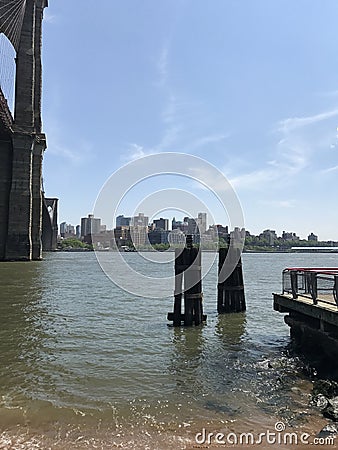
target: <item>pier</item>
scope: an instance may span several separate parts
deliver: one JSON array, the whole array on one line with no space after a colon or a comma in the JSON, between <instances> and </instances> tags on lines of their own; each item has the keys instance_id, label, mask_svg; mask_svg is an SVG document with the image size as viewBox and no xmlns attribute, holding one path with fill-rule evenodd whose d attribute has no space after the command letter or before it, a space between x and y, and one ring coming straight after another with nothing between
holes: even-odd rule
<instances>
[{"instance_id":1,"label":"pier","mask_svg":"<svg viewBox=\"0 0 338 450\"><path fill-rule=\"evenodd\" d=\"M288 268L283 271L282 293L273 293L274 305L274 310L283 313L289 313L285 317L285 323L290 326L291 337L296 347L304 353L314 357L321 366L333 366L338 369L338 268Z\"/></svg>"}]
</instances>

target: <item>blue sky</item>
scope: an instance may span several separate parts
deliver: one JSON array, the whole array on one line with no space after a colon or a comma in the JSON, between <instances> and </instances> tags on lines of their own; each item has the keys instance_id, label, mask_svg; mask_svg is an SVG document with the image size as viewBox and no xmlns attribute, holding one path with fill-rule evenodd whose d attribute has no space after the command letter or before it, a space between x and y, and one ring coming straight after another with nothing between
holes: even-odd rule
<instances>
[{"instance_id":1,"label":"blue sky","mask_svg":"<svg viewBox=\"0 0 338 450\"><path fill-rule=\"evenodd\" d=\"M221 170L235 189L242 205L246 228L256 234L267 228L297 232L303 238L313 230L322 239L338 239L337 177L338 173L338 27L338 3L334 0L311 1L305 0L166 0L122 1L102 0L96 3L85 0L51 0L45 14L43 45L43 120L48 142L44 163L44 183L47 196L60 198L60 220L78 224L81 218L91 212L98 193L109 176L124 164L136 158L158 152L183 152L203 158ZM198 187L191 186L192 192L200 195ZM215 221L224 219L215 210Z\"/></svg>"}]
</instances>

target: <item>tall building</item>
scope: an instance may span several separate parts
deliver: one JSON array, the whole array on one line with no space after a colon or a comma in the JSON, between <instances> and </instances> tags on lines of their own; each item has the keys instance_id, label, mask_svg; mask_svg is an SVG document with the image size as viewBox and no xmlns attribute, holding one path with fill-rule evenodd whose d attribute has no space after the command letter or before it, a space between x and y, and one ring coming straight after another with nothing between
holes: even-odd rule
<instances>
[{"instance_id":1,"label":"tall building","mask_svg":"<svg viewBox=\"0 0 338 450\"><path fill-rule=\"evenodd\" d=\"M167 231L169 228L169 220L167 219L161 218L153 221L155 230L156 229L161 229Z\"/></svg>"},{"instance_id":2,"label":"tall building","mask_svg":"<svg viewBox=\"0 0 338 450\"><path fill-rule=\"evenodd\" d=\"M60 234L63 238L64 236L62 235L65 235L67 231L67 224L66 222L62 222L60 225Z\"/></svg>"},{"instance_id":3,"label":"tall building","mask_svg":"<svg viewBox=\"0 0 338 450\"><path fill-rule=\"evenodd\" d=\"M188 225L187 226L186 233L194 235L194 234L198 234L198 228L197 224L196 219L195 219L188 217L184 217L183 222Z\"/></svg>"},{"instance_id":4,"label":"tall building","mask_svg":"<svg viewBox=\"0 0 338 450\"><path fill-rule=\"evenodd\" d=\"M130 227L128 226L123 226L119 227L114 228L114 236L116 244L119 247L126 245L131 242Z\"/></svg>"},{"instance_id":5,"label":"tall building","mask_svg":"<svg viewBox=\"0 0 338 450\"><path fill-rule=\"evenodd\" d=\"M168 241L170 244L176 246L174 245L184 246L186 241L186 238L184 232L183 232L178 228L176 228L170 232L168 236Z\"/></svg>"},{"instance_id":6,"label":"tall building","mask_svg":"<svg viewBox=\"0 0 338 450\"><path fill-rule=\"evenodd\" d=\"M260 239L265 239L268 243L268 245L273 246L275 242L278 238L276 233L275 230L271 230L267 229L268 230L264 230L259 236Z\"/></svg>"},{"instance_id":7,"label":"tall building","mask_svg":"<svg viewBox=\"0 0 338 450\"><path fill-rule=\"evenodd\" d=\"M125 217L124 215L120 215L116 217L116 228L119 227L125 226L129 226L131 221L131 218L129 217Z\"/></svg>"},{"instance_id":8,"label":"tall building","mask_svg":"<svg viewBox=\"0 0 338 450\"><path fill-rule=\"evenodd\" d=\"M183 222L181 221L176 221L175 216L172 220L172 230L179 230L185 233L188 233L188 224L185 220L185 218Z\"/></svg>"},{"instance_id":9,"label":"tall building","mask_svg":"<svg viewBox=\"0 0 338 450\"><path fill-rule=\"evenodd\" d=\"M147 226L137 225L135 225L130 226L130 234L132 242L135 248L145 245L147 241L148 228Z\"/></svg>"},{"instance_id":10,"label":"tall building","mask_svg":"<svg viewBox=\"0 0 338 450\"><path fill-rule=\"evenodd\" d=\"M101 219L97 218L94 218L94 215L90 214L85 218L81 218L81 237L85 237L89 235L96 234L100 233L101 229Z\"/></svg>"},{"instance_id":11,"label":"tall building","mask_svg":"<svg viewBox=\"0 0 338 450\"><path fill-rule=\"evenodd\" d=\"M63 238L74 237L75 235L75 227L72 225L65 222L62 222L60 225L60 236Z\"/></svg>"},{"instance_id":12,"label":"tall building","mask_svg":"<svg viewBox=\"0 0 338 450\"><path fill-rule=\"evenodd\" d=\"M200 234L204 234L206 232L207 228L207 213L203 213L201 212L199 213L198 214L198 218L197 216L196 222L198 226L198 229Z\"/></svg>"},{"instance_id":13,"label":"tall building","mask_svg":"<svg viewBox=\"0 0 338 450\"><path fill-rule=\"evenodd\" d=\"M215 225L210 225L208 230L207 230L205 234L211 236L212 240L217 240L220 238L222 238L226 240L227 242L229 235L228 226L225 226L225 227L219 224Z\"/></svg>"},{"instance_id":14,"label":"tall building","mask_svg":"<svg viewBox=\"0 0 338 450\"><path fill-rule=\"evenodd\" d=\"M165 230L161 228L155 228L154 230L149 232L148 235L149 243L152 244L168 244L168 237L171 232L169 230Z\"/></svg>"},{"instance_id":15,"label":"tall building","mask_svg":"<svg viewBox=\"0 0 338 450\"><path fill-rule=\"evenodd\" d=\"M318 242L318 236L311 232L311 233L308 237L308 241L317 242Z\"/></svg>"},{"instance_id":16,"label":"tall building","mask_svg":"<svg viewBox=\"0 0 338 450\"><path fill-rule=\"evenodd\" d=\"M291 232L287 232L283 231L282 234L282 239L288 241L298 241L300 239L296 234L296 233Z\"/></svg>"},{"instance_id":17,"label":"tall building","mask_svg":"<svg viewBox=\"0 0 338 450\"><path fill-rule=\"evenodd\" d=\"M139 213L138 216L133 217L131 220L130 225L135 226L137 226L148 227L149 221L149 217L144 215L144 213Z\"/></svg>"}]
</instances>

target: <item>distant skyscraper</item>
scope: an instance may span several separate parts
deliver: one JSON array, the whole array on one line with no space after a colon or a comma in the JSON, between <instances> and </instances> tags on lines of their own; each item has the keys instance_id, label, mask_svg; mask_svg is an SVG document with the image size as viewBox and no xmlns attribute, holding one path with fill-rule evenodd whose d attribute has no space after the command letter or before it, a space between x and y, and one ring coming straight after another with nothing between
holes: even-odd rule
<instances>
[{"instance_id":1,"label":"distant skyscraper","mask_svg":"<svg viewBox=\"0 0 338 450\"><path fill-rule=\"evenodd\" d=\"M130 225L137 226L148 227L149 221L149 217L144 215L144 213L139 213L138 216L133 217L131 221Z\"/></svg>"},{"instance_id":2,"label":"distant skyscraper","mask_svg":"<svg viewBox=\"0 0 338 450\"><path fill-rule=\"evenodd\" d=\"M203 234L206 232L207 228L207 213L204 213L200 212L199 214L198 212L197 224L199 229L199 233L202 234Z\"/></svg>"},{"instance_id":3,"label":"distant skyscraper","mask_svg":"<svg viewBox=\"0 0 338 450\"><path fill-rule=\"evenodd\" d=\"M90 214L85 218L81 218L81 236L84 237L89 235L96 234L100 233L101 229L101 219L97 218L94 218L94 215Z\"/></svg>"},{"instance_id":4,"label":"distant skyscraper","mask_svg":"<svg viewBox=\"0 0 338 450\"><path fill-rule=\"evenodd\" d=\"M169 228L169 220L167 219L161 218L153 221L156 229L161 229L167 231Z\"/></svg>"},{"instance_id":5,"label":"distant skyscraper","mask_svg":"<svg viewBox=\"0 0 338 450\"><path fill-rule=\"evenodd\" d=\"M131 218L129 217L125 217L124 215L120 215L116 217L116 227L129 226L131 221Z\"/></svg>"},{"instance_id":6,"label":"distant skyscraper","mask_svg":"<svg viewBox=\"0 0 338 450\"><path fill-rule=\"evenodd\" d=\"M60 235L62 238L66 238L75 236L75 230L74 226L65 222L62 222L60 225Z\"/></svg>"},{"instance_id":7,"label":"distant skyscraper","mask_svg":"<svg viewBox=\"0 0 338 450\"><path fill-rule=\"evenodd\" d=\"M175 216L172 220L172 230L181 230L182 232L187 233L188 231L188 224L186 221L187 218L185 218L183 222L181 221L176 221Z\"/></svg>"},{"instance_id":8,"label":"distant skyscraper","mask_svg":"<svg viewBox=\"0 0 338 450\"><path fill-rule=\"evenodd\" d=\"M67 224L66 222L62 222L60 225L60 235L62 236L66 234L67 230Z\"/></svg>"}]
</instances>

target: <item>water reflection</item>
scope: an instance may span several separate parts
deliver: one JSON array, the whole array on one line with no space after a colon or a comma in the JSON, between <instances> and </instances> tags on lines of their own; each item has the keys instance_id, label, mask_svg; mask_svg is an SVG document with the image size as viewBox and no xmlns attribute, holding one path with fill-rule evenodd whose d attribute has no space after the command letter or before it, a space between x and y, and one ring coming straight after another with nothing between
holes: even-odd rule
<instances>
[{"instance_id":1,"label":"water reflection","mask_svg":"<svg viewBox=\"0 0 338 450\"><path fill-rule=\"evenodd\" d=\"M43 323L43 318L47 313L42 304L43 288L41 281L41 263L1 263L0 290L0 312L1 318L0 341L0 377L2 381L0 388L1 397L0 406L6 406L7 403L20 405L24 400L24 396L33 397L33 387L38 383L40 375L37 371L40 352L45 334Z\"/></svg>"},{"instance_id":2,"label":"water reflection","mask_svg":"<svg viewBox=\"0 0 338 450\"><path fill-rule=\"evenodd\" d=\"M191 386L191 378L195 378L203 355L203 351L205 343L205 340L203 336L203 329L202 325L197 327L173 327L173 347L174 351L170 366L170 371L175 377L179 387L187 385L187 387Z\"/></svg>"},{"instance_id":3,"label":"water reflection","mask_svg":"<svg viewBox=\"0 0 338 450\"><path fill-rule=\"evenodd\" d=\"M169 372L172 376L176 385L176 391L181 394L193 395L198 394L201 388L201 383L199 371L200 370L201 362L204 356L205 339L203 335L203 326L196 327L173 327L173 353L169 368Z\"/></svg>"},{"instance_id":4,"label":"water reflection","mask_svg":"<svg viewBox=\"0 0 338 450\"><path fill-rule=\"evenodd\" d=\"M222 314L218 316L217 321L215 327L215 332L218 337L222 343L223 348L226 350L240 350L244 335L246 331L246 313L244 312L242 313L226 314Z\"/></svg>"},{"instance_id":5,"label":"water reflection","mask_svg":"<svg viewBox=\"0 0 338 450\"><path fill-rule=\"evenodd\" d=\"M189 401L198 404L209 418L211 414L223 414L227 417L232 417L241 412L247 401L247 395L239 392L239 387L243 381L243 369L246 365L244 336L246 332L246 317L245 313L220 315L205 326L197 327L173 328L173 344L174 352L171 359L169 370L175 384L175 393Z\"/></svg>"}]
</instances>

